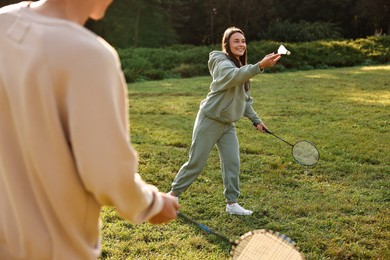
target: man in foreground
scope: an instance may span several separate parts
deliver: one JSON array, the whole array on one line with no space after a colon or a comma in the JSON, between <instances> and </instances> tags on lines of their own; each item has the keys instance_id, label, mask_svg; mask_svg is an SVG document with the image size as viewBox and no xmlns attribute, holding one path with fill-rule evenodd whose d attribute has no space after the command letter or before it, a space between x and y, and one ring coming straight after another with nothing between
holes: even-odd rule
<instances>
[{"instance_id":1,"label":"man in foreground","mask_svg":"<svg viewBox=\"0 0 390 260\"><path fill-rule=\"evenodd\" d=\"M137 173L138 157L129 140L127 89L117 54L108 43L83 27L88 18L102 19L111 0L42 0L35 2L25 2L0 8L0 230L0 259L96 259L101 251L99 215L103 205L114 206L122 217L134 223L148 221L153 224L165 223L175 219L179 205L173 198L159 192L157 188L144 182Z\"/></svg>"}]
</instances>

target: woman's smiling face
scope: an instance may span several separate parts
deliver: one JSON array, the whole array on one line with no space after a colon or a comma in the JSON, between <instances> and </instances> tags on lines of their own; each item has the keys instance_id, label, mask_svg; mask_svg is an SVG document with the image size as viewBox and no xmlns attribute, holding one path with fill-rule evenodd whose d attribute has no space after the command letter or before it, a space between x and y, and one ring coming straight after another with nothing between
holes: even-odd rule
<instances>
[{"instance_id":1,"label":"woman's smiling face","mask_svg":"<svg viewBox=\"0 0 390 260\"><path fill-rule=\"evenodd\" d=\"M240 59L238 58L245 54L246 48L246 41L244 35L239 32L235 32L237 33L233 33L230 38L229 41L230 50L235 57L235 58Z\"/></svg>"}]
</instances>

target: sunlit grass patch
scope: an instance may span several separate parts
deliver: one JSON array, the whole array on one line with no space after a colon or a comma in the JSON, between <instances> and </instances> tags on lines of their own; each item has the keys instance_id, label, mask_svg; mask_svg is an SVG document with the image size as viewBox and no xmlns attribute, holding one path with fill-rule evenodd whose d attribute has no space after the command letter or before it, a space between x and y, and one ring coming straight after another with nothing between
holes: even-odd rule
<instances>
[{"instance_id":1,"label":"sunlit grass patch","mask_svg":"<svg viewBox=\"0 0 390 260\"><path fill-rule=\"evenodd\" d=\"M390 66L376 66L266 74L257 75L252 81L251 94L255 100L254 107L271 131L292 143L303 139L315 142L320 152L320 160L315 167L302 167L295 162L291 155L291 147L270 135L256 132L250 122L244 118L236 123L241 155L241 204L255 211L251 217L226 215L219 158L216 148L211 154L203 173L181 197L181 210L198 221L234 239L253 229L267 228L286 234L296 241L307 259L390 259L389 243L390 239L390 89L389 80ZM146 181L159 187L162 192L167 192L176 173L188 157L193 125L200 101L207 95L210 77L202 77L193 79L177 79L129 84L129 97L131 128L131 139L140 157L139 172ZM101 259L228 259L229 244L181 220L174 221L166 225L154 226L149 224L135 225L123 221L112 208L104 208L102 212L103 234L103 253Z\"/></svg>"}]
</instances>

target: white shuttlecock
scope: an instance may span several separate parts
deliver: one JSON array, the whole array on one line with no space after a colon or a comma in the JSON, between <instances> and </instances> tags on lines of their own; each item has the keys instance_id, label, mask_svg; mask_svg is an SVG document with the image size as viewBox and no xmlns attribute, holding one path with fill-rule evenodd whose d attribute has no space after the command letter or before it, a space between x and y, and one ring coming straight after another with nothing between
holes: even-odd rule
<instances>
[{"instance_id":1,"label":"white shuttlecock","mask_svg":"<svg viewBox=\"0 0 390 260\"><path fill-rule=\"evenodd\" d=\"M290 55L292 53L286 49L283 45L279 45L281 46L279 47L277 53L280 54Z\"/></svg>"}]
</instances>

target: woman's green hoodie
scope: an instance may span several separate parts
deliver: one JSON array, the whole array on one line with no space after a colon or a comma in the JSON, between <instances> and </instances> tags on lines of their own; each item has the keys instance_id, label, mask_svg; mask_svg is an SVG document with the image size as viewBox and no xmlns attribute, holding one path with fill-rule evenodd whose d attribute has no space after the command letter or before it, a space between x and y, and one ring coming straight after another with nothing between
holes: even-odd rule
<instances>
[{"instance_id":1,"label":"woman's green hoodie","mask_svg":"<svg viewBox=\"0 0 390 260\"><path fill-rule=\"evenodd\" d=\"M254 65L250 64L237 68L233 62L227 58L227 54L221 51L212 51L209 56L208 67L213 80L210 86L210 91L205 99L200 103L200 109L209 117L215 120L225 123L229 123L237 121L243 116L247 117L248 119L257 124L262 122L252 107L253 100L250 96L249 91L245 91L244 83L257 74L261 73L261 71L258 63Z\"/></svg>"}]
</instances>

